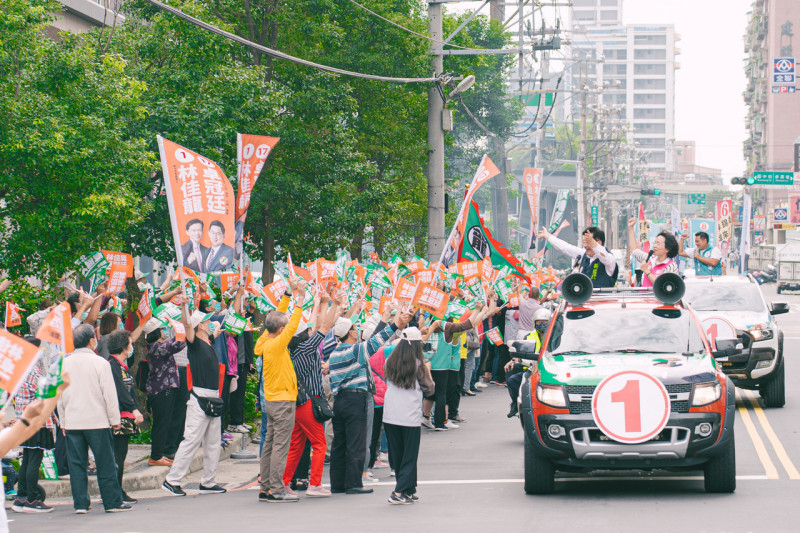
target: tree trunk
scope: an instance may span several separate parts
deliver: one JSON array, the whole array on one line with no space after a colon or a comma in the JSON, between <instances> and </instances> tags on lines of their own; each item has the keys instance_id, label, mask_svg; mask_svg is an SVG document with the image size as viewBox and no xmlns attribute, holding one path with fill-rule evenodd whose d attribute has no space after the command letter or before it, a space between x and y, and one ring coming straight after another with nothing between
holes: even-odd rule
<instances>
[{"instance_id":1,"label":"tree trunk","mask_svg":"<svg viewBox=\"0 0 800 533\"><path fill-rule=\"evenodd\" d=\"M271 213L268 206L265 212L265 232L262 245L263 253L262 284L266 285L272 282L275 273L273 263L275 259L275 241L273 231L273 222Z\"/></svg>"},{"instance_id":2,"label":"tree trunk","mask_svg":"<svg viewBox=\"0 0 800 533\"><path fill-rule=\"evenodd\" d=\"M350 244L350 250L351 259L355 259L362 260L363 252L363 244L364 238L365 226L361 225L358 229L355 235Z\"/></svg>"}]
</instances>

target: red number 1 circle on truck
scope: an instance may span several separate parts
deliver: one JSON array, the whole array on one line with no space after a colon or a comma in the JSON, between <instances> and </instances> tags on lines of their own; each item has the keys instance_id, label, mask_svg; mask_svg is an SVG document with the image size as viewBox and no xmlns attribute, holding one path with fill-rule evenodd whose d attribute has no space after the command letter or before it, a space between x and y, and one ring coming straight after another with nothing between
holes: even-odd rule
<instances>
[{"instance_id":1,"label":"red number 1 circle on truck","mask_svg":"<svg viewBox=\"0 0 800 533\"><path fill-rule=\"evenodd\" d=\"M664 428L670 416L670 400L666 389L660 381L647 373L636 371L621 371L606 378L597 386L592 399L592 414L595 422L604 434L617 442L634 444L644 442L653 438Z\"/></svg>"}]
</instances>

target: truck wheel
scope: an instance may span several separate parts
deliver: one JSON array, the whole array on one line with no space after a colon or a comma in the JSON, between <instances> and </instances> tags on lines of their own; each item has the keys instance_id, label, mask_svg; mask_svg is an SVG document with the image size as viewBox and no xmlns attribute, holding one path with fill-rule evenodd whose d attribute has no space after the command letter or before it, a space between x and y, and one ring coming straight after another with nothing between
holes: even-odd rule
<instances>
[{"instance_id":1,"label":"truck wheel","mask_svg":"<svg viewBox=\"0 0 800 533\"><path fill-rule=\"evenodd\" d=\"M783 407L785 404L785 374L784 359L781 358L774 376L768 381L759 386L759 392L764 401L766 407L775 408Z\"/></svg>"},{"instance_id":2,"label":"truck wheel","mask_svg":"<svg viewBox=\"0 0 800 533\"><path fill-rule=\"evenodd\" d=\"M526 428L525 433L524 476L524 489L527 494L549 494L553 492L555 488L554 483L555 470L553 465L549 460L538 457L533 450L533 446L529 440L533 438L528 434L532 431Z\"/></svg>"},{"instance_id":3,"label":"truck wheel","mask_svg":"<svg viewBox=\"0 0 800 533\"><path fill-rule=\"evenodd\" d=\"M706 464L704 468L704 485L706 492L713 493L733 493L736 488L735 442L732 435L723 452L719 455L711 458Z\"/></svg>"}]
</instances>

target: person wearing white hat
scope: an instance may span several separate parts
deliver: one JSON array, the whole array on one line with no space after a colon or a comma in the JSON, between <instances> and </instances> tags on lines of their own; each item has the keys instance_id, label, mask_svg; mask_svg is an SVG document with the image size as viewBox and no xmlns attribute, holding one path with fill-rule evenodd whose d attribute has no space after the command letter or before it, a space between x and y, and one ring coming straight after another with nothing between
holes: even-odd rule
<instances>
[{"instance_id":1,"label":"person wearing white hat","mask_svg":"<svg viewBox=\"0 0 800 533\"><path fill-rule=\"evenodd\" d=\"M201 405L214 406L214 400L206 400L220 398L224 366L220 365L212 343L214 338L220 334L221 329L212 330L210 325L211 313L196 311L189 316L188 297L182 296L182 313L181 320L184 325L189 363L188 373L191 393L187 407L184 437L179 446L169 472L161 488L175 496L186 496L179 483L187 475L196 451L202 443L204 454L204 469L199 488L201 494L223 493L227 491L215 482L216 470L218 465L221 447L221 418L212 414L208 414Z\"/></svg>"},{"instance_id":2,"label":"person wearing white hat","mask_svg":"<svg viewBox=\"0 0 800 533\"><path fill-rule=\"evenodd\" d=\"M434 395L435 386L428 367L423 361L422 334L417 327L407 327L400 335L400 341L387 360L384 368L387 386L384 402L384 414L383 421L389 447L389 457L391 465L396 473L396 486L388 500L390 504L410 504L417 501L416 491L417 479L417 461L420 443L423 395L430 396Z\"/></svg>"}]
</instances>

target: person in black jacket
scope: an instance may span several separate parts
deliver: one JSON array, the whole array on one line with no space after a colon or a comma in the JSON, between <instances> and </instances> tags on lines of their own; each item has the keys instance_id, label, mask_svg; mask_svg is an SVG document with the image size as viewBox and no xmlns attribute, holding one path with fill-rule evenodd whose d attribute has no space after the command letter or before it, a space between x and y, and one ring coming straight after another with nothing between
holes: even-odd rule
<instances>
[{"instance_id":1,"label":"person in black jacket","mask_svg":"<svg viewBox=\"0 0 800 533\"><path fill-rule=\"evenodd\" d=\"M130 372L125 361L132 355L133 349L130 332L123 330L118 330L110 333L107 343L110 356L109 361L116 388L120 412L121 428L113 431L114 450L117 469L117 476L121 488L125 459L127 455L130 436L138 433L138 424L143 423L143 417L138 408L138 397L133 376ZM137 503L136 499L130 496L122 489L123 502L129 504Z\"/></svg>"}]
</instances>

